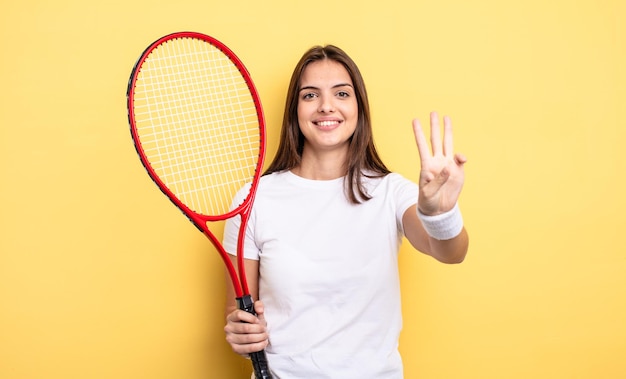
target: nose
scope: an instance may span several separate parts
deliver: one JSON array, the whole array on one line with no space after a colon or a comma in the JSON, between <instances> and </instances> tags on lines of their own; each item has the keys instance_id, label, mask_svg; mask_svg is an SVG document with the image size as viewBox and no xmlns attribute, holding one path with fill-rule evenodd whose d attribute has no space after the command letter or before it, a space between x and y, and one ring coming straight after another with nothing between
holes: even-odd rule
<instances>
[{"instance_id":1,"label":"nose","mask_svg":"<svg viewBox=\"0 0 626 379\"><path fill-rule=\"evenodd\" d=\"M318 111L320 113L329 113L334 111L334 106L330 97L326 96L322 96L321 98L320 96L320 101Z\"/></svg>"}]
</instances>

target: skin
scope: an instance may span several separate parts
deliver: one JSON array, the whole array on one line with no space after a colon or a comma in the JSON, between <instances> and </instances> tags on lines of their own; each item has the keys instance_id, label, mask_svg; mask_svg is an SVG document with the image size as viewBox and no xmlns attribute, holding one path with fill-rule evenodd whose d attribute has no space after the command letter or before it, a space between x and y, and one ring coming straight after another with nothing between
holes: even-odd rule
<instances>
[{"instance_id":1,"label":"skin","mask_svg":"<svg viewBox=\"0 0 626 379\"><path fill-rule=\"evenodd\" d=\"M299 92L298 117L300 128L305 138L301 164L291 171L295 174L311 180L328 180L345 176L345 167L341 162L346 162L349 140L357 125L357 103L352 82L346 69L339 63L329 60L323 60L310 63L303 73ZM430 117L431 132L430 147L419 120L413 120L413 130L420 159L419 193L418 197L419 211L426 215L436 215L451 210L458 200L464 181L464 166L466 159L463 155L454 153L452 125L449 117L443 117L443 136L437 112L431 112ZM256 316L237 309L234 302L235 294L229 279L226 310L226 339L236 353L243 355L264 349L269 342L262 301L255 302ZM465 227L457 237L442 241L429 237L417 215L415 204L403 214L404 235L414 248L444 263L459 263L464 260L468 246L468 237ZM244 260L245 268L252 297L258 300L259 260ZM235 265L237 258L231 257Z\"/></svg>"}]
</instances>

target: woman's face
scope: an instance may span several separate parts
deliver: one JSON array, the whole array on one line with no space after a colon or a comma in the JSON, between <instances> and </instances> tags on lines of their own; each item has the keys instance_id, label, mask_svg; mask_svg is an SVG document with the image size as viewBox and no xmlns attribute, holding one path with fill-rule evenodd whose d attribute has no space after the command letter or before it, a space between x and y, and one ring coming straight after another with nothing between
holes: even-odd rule
<instances>
[{"instance_id":1,"label":"woman's face","mask_svg":"<svg viewBox=\"0 0 626 379\"><path fill-rule=\"evenodd\" d=\"M358 105L354 87L349 74L343 65L328 59L310 63L305 69L301 77L298 98L298 120L300 129L305 138L305 147L321 150L347 149L350 138L356 129L358 118Z\"/></svg>"}]
</instances>

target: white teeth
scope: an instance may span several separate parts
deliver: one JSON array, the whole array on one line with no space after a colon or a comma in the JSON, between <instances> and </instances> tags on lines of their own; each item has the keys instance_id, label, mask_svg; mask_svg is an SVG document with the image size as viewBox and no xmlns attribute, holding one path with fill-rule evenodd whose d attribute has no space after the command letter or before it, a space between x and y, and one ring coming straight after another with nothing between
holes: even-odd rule
<instances>
[{"instance_id":1,"label":"white teeth","mask_svg":"<svg viewBox=\"0 0 626 379\"><path fill-rule=\"evenodd\" d=\"M323 121L318 123L319 126L325 127L334 125L338 123L338 121Z\"/></svg>"}]
</instances>

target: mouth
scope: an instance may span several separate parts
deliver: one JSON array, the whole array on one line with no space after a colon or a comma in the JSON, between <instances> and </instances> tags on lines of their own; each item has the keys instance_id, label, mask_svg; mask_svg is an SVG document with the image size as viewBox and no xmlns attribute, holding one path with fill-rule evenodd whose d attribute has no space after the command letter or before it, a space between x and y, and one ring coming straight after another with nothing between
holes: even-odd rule
<instances>
[{"instance_id":1,"label":"mouth","mask_svg":"<svg viewBox=\"0 0 626 379\"><path fill-rule=\"evenodd\" d=\"M322 121L314 122L315 125L322 129L331 129L336 127L342 123L342 121L338 120L324 120L326 121Z\"/></svg>"}]
</instances>

